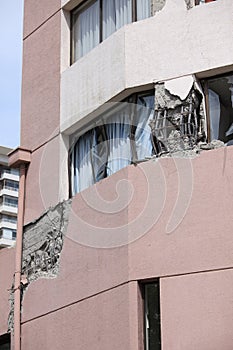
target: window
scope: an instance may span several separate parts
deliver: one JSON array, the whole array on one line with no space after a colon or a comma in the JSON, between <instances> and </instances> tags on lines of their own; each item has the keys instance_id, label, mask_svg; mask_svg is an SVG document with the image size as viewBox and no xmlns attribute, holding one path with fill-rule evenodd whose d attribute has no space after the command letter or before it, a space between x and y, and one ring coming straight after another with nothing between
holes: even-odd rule
<instances>
[{"instance_id":1,"label":"window","mask_svg":"<svg viewBox=\"0 0 233 350\"><path fill-rule=\"evenodd\" d=\"M18 191L19 187L19 183L17 181L9 180L5 180L4 184L4 188L7 189L14 191Z\"/></svg>"},{"instance_id":2,"label":"window","mask_svg":"<svg viewBox=\"0 0 233 350\"><path fill-rule=\"evenodd\" d=\"M154 111L154 91L141 94L136 94L130 97L124 102L117 104L117 107L112 110L107 114L103 115L99 118L99 125L89 130L77 138L74 135L73 145L70 151L72 196L97 182L136 161L144 159L153 155L153 150L149 123Z\"/></svg>"},{"instance_id":3,"label":"window","mask_svg":"<svg viewBox=\"0 0 233 350\"><path fill-rule=\"evenodd\" d=\"M180 85L180 78L169 81L156 83L153 91L135 94L130 97L96 119L87 131L71 137L71 144L69 156L70 166L70 195L72 196L99 181L127 166L152 157L181 155L189 157L198 153L202 150L206 150L233 144L233 73L227 75L216 77L202 81L202 85L192 77L193 83L189 80L184 97L177 88L187 80L184 76ZM216 140L218 142L209 142Z\"/></svg>"},{"instance_id":4,"label":"window","mask_svg":"<svg viewBox=\"0 0 233 350\"><path fill-rule=\"evenodd\" d=\"M71 15L72 31L72 63L74 62L87 53L105 39L124 25L132 22L133 21L140 20L151 16L151 0L94 0L86 2L73 11Z\"/></svg>"},{"instance_id":5,"label":"window","mask_svg":"<svg viewBox=\"0 0 233 350\"><path fill-rule=\"evenodd\" d=\"M16 234L17 234L16 230L12 230L12 240L16 240Z\"/></svg>"},{"instance_id":6,"label":"window","mask_svg":"<svg viewBox=\"0 0 233 350\"><path fill-rule=\"evenodd\" d=\"M208 127L209 141L220 140L227 145L233 145L233 74L227 75L216 77L206 80L204 83L207 100L208 123Z\"/></svg>"},{"instance_id":7,"label":"window","mask_svg":"<svg viewBox=\"0 0 233 350\"><path fill-rule=\"evenodd\" d=\"M3 228L4 229L0 229L0 237L6 239L11 240L15 240L16 238L16 230L14 230Z\"/></svg>"},{"instance_id":8,"label":"window","mask_svg":"<svg viewBox=\"0 0 233 350\"><path fill-rule=\"evenodd\" d=\"M160 292L159 281L155 282L144 284L144 328L145 350L161 350L161 337L160 314Z\"/></svg>"},{"instance_id":9,"label":"window","mask_svg":"<svg viewBox=\"0 0 233 350\"><path fill-rule=\"evenodd\" d=\"M0 350L10 350L11 345L9 344L11 344L10 339L10 334L8 333L9 334L5 334L1 336L0 337Z\"/></svg>"},{"instance_id":10,"label":"window","mask_svg":"<svg viewBox=\"0 0 233 350\"><path fill-rule=\"evenodd\" d=\"M8 206L13 207L17 207L18 205L18 199L13 197L8 196L4 196L3 199L3 203Z\"/></svg>"},{"instance_id":11,"label":"window","mask_svg":"<svg viewBox=\"0 0 233 350\"><path fill-rule=\"evenodd\" d=\"M15 224L17 223L17 218L13 216L7 215L3 214L5 215L1 215L0 217L0 221L5 222L7 222Z\"/></svg>"}]
</instances>

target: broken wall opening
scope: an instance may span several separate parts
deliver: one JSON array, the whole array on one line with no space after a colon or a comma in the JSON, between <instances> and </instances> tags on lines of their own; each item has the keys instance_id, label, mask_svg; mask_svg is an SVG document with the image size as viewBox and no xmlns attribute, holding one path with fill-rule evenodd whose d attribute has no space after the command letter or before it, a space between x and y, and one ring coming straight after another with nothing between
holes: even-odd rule
<instances>
[{"instance_id":1,"label":"broken wall opening","mask_svg":"<svg viewBox=\"0 0 233 350\"><path fill-rule=\"evenodd\" d=\"M24 225L23 242L23 249L21 279L21 303L22 303L24 294L31 282L35 281L40 278L53 278L57 277L59 270L59 261L62 250L65 232L67 228L71 201L69 200L58 204L58 205L53 208L48 209L44 214L35 221L25 226ZM8 318L8 330L9 332L14 330L14 281L13 281L10 293L9 301L10 303L10 312Z\"/></svg>"},{"instance_id":2,"label":"broken wall opening","mask_svg":"<svg viewBox=\"0 0 233 350\"><path fill-rule=\"evenodd\" d=\"M81 191L130 164L134 164L152 157L157 157L165 154L169 155L179 151L183 152L195 149L198 143L206 141L206 122L203 104L204 100L202 90L193 76L189 76L172 80L172 81L156 83L153 90L132 95L123 101L109 106L109 111L100 116L93 122L94 126L89 128L86 132L72 136L69 156L70 168L70 180L71 196Z\"/></svg>"},{"instance_id":3,"label":"broken wall opening","mask_svg":"<svg viewBox=\"0 0 233 350\"><path fill-rule=\"evenodd\" d=\"M193 150L199 142L206 142L205 119L203 104L203 96L200 89L192 76L175 79L170 82L163 82L155 84L155 105L153 118L150 122L152 133L153 146L156 155L160 155L164 153L173 153L179 151Z\"/></svg>"},{"instance_id":4,"label":"broken wall opening","mask_svg":"<svg viewBox=\"0 0 233 350\"><path fill-rule=\"evenodd\" d=\"M109 110L95 120L87 131L71 137L71 145L69 154L70 170L70 187L72 196L130 164L134 164L155 157L174 156L191 157L202 151L233 144L233 74L226 75L205 80L200 83L195 76L187 76L155 83L153 90L132 95L123 101L109 106Z\"/></svg>"}]
</instances>

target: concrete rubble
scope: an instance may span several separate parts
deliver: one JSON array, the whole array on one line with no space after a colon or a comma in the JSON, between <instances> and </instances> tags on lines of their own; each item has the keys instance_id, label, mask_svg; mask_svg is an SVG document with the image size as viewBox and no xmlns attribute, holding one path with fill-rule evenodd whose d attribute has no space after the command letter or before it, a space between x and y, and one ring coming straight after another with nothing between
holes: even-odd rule
<instances>
[{"instance_id":1,"label":"concrete rubble","mask_svg":"<svg viewBox=\"0 0 233 350\"><path fill-rule=\"evenodd\" d=\"M197 153L199 148L198 145L206 142L206 120L204 110L204 99L197 85L194 77L188 76L164 82L159 82L155 84L155 100L154 115L150 122L154 151L157 156L174 154L178 152L183 156L185 154L190 155L190 151Z\"/></svg>"},{"instance_id":2,"label":"concrete rubble","mask_svg":"<svg viewBox=\"0 0 233 350\"><path fill-rule=\"evenodd\" d=\"M23 246L21 295L21 300L30 283L40 278L54 278L58 275L59 269L59 260L62 249L64 237L67 228L70 208L71 204L71 200L63 202L48 210L39 218L35 221L29 224L24 227ZM8 329L12 331L13 329L14 297L14 285L12 285L9 299L10 305L10 311L8 319Z\"/></svg>"}]
</instances>

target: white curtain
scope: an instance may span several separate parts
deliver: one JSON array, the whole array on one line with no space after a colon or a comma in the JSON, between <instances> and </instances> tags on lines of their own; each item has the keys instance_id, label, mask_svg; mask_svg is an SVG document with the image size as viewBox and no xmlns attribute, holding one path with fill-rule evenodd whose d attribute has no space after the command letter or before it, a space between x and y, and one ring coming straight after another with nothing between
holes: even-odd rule
<instances>
[{"instance_id":1,"label":"white curtain","mask_svg":"<svg viewBox=\"0 0 233 350\"><path fill-rule=\"evenodd\" d=\"M137 0L137 20L141 20L147 18L151 16L151 0Z\"/></svg>"},{"instance_id":2,"label":"white curtain","mask_svg":"<svg viewBox=\"0 0 233 350\"><path fill-rule=\"evenodd\" d=\"M71 170L72 192L72 196L79 192L87 188L95 183L95 179L94 175L92 157L92 147L95 147L96 141L95 129L87 132L79 138L74 147L71 154Z\"/></svg>"},{"instance_id":3,"label":"white curtain","mask_svg":"<svg viewBox=\"0 0 233 350\"><path fill-rule=\"evenodd\" d=\"M136 111L133 123L135 127L136 125L135 139L137 156L139 160L145 159L146 156L152 156L151 129L149 125L149 121L153 118L154 106L154 95L149 95L147 96L139 96L137 102Z\"/></svg>"},{"instance_id":4,"label":"white curtain","mask_svg":"<svg viewBox=\"0 0 233 350\"><path fill-rule=\"evenodd\" d=\"M123 110L115 113L107 119L106 126L106 134L108 141L108 147L109 149L107 167L107 176L111 175L117 171L125 167L131 163L131 158L132 158L131 154L130 139L130 123L129 119L128 108L127 110Z\"/></svg>"},{"instance_id":5,"label":"white curtain","mask_svg":"<svg viewBox=\"0 0 233 350\"><path fill-rule=\"evenodd\" d=\"M209 95L209 99L210 115L210 128L211 140L215 140L219 139L219 134L220 114L221 111L220 106L220 102L218 94L213 91L210 88L208 91Z\"/></svg>"},{"instance_id":6,"label":"white curtain","mask_svg":"<svg viewBox=\"0 0 233 350\"><path fill-rule=\"evenodd\" d=\"M114 112L106 119L104 127L96 127L79 137L71 152L71 170L72 196L85 189L107 176L109 176L132 163L132 153L130 137L131 130L130 115L130 105L126 103L121 109ZM137 156L139 160L152 155L151 130L149 126L149 121L153 118L154 100L154 95L149 95L145 96L139 96L135 108L135 113L133 122L133 126L136 128L135 133L135 145Z\"/></svg>"},{"instance_id":7,"label":"white curtain","mask_svg":"<svg viewBox=\"0 0 233 350\"><path fill-rule=\"evenodd\" d=\"M98 44L100 40L99 35L99 0L97 0L90 6L77 14L77 17L75 18L74 31L74 39L75 55L74 59L76 60L86 54Z\"/></svg>"},{"instance_id":8,"label":"white curtain","mask_svg":"<svg viewBox=\"0 0 233 350\"><path fill-rule=\"evenodd\" d=\"M114 32L120 28L124 25L132 22L132 0L103 0L103 39L105 39Z\"/></svg>"}]
</instances>

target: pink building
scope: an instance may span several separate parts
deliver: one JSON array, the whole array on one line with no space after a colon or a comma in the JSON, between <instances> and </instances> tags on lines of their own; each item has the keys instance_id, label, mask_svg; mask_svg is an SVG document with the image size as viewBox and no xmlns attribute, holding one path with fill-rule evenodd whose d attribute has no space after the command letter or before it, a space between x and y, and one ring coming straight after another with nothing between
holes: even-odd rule
<instances>
[{"instance_id":1,"label":"pink building","mask_svg":"<svg viewBox=\"0 0 233 350\"><path fill-rule=\"evenodd\" d=\"M19 209L16 248L0 251L0 282L1 296L0 329L0 349L29 350L50 349L109 350L232 350L233 290L232 184L233 158L233 59L232 22L233 0L202 1L186 0L95 0L91 1L71 0L51 0L46 2L25 0L21 130L21 146L10 154L11 165L20 167Z\"/></svg>"}]
</instances>

